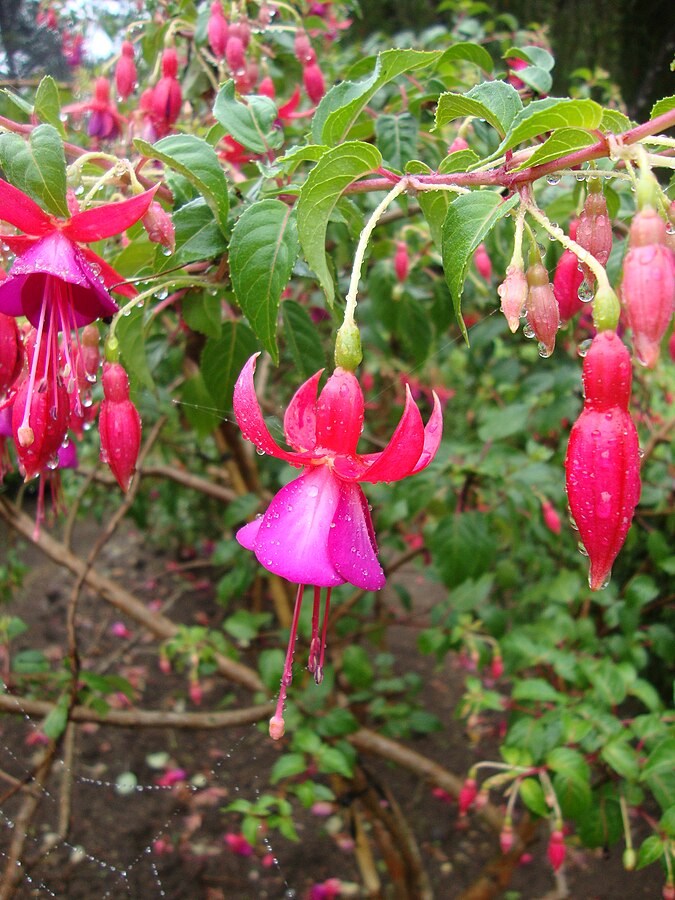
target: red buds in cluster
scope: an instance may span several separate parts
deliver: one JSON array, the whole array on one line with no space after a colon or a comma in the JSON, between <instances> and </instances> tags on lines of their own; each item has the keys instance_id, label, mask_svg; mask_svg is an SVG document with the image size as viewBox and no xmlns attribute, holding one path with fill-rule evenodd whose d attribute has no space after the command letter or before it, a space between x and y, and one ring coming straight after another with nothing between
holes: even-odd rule
<instances>
[{"instance_id":1,"label":"red buds in cluster","mask_svg":"<svg viewBox=\"0 0 675 900\"><path fill-rule=\"evenodd\" d=\"M675 308L675 261L673 252L667 244L667 233L665 223L653 208L645 208L636 215L631 225L629 241L630 248L624 260L621 294L632 332L635 352L640 362L651 368L655 367L660 351L660 343L667 329Z\"/></svg>"},{"instance_id":2,"label":"red buds in cluster","mask_svg":"<svg viewBox=\"0 0 675 900\"><path fill-rule=\"evenodd\" d=\"M102 381L104 396L99 415L99 427L101 450L101 460L108 465L123 491L128 491L134 473L140 447L141 433L141 421L137 410L129 398L129 385L127 373L119 363L104 363Z\"/></svg>"},{"instance_id":3,"label":"red buds in cluster","mask_svg":"<svg viewBox=\"0 0 675 900\"><path fill-rule=\"evenodd\" d=\"M229 27L226 19L224 15L220 0L215 0L211 4L207 30L209 45L215 57L219 60L224 57L229 35Z\"/></svg>"},{"instance_id":4,"label":"red buds in cluster","mask_svg":"<svg viewBox=\"0 0 675 900\"><path fill-rule=\"evenodd\" d=\"M126 100L134 91L137 83L137 72L134 59L134 48L132 43L128 41L124 41L121 50L121 55L117 63L115 71L115 80L117 92L119 96L122 100Z\"/></svg>"},{"instance_id":5,"label":"red buds in cluster","mask_svg":"<svg viewBox=\"0 0 675 900\"><path fill-rule=\"evenodd\" d=\"M525 273L521 267L511 264L506 271L506 278L499 286L497 290L501 300L501 310L506 318L512 334L518 330L520 319L524 312L528 293L528 282Z\"/></svg>"},{"instance_id":6,"label":"red buds in cluster","mask_svg":"<svg viewBox=\"0 0 675 900\"><path fill-rule=\"evenodd\" d=\"M579 267L579 259L571 250L564 250L559 260L554 274L553 285L554 294L558 305L561 322L566 322L582 308L583 303L579 296L579 292L584 276ZM575 220L570 223L569 233L572 240L576 240L578 222Z\"/></svg>"},{"instance_id":7,"label":"red buds in cluster","mask_svg":"<svg viewBox=\"0 0 675 900\"><path fill-rule=\"evenodd\" d=\"M154 88L152 95L152 109L158 132L165 135L178 118L182 103L182 91L179 81L177 80L178 62L176 50L170 47L164 50L162 57L162 77Z\"/></svg>"},{"instance_id":8,"label":"red buds in cluster","mask_svg":"<svg viewBox=\"0 0 675 900\"><path fill-rule=\"evenodd\" d=\"M612 247L612 229L607 210L607 205L601 186L597 180L592 180L589 185L589 191L581 214L578 223L576 241L586 250L604 267L607 263ZM586 264L582 264L583 275L591 286L596 278Z\"/></svg>"},{"instance_id":9,"label":"red buds in cluster","mask_svg":"<svg viewBox=\"0 0 675 900\"><path fill-rule=\"evenodd\" d=\"M547 850L547 855L553 869L556 873L560 869L565 859L566 851L564 840L564 836L561 830L555 829L551 834Z\"/></svg>"},{"instance_id":10,"label":"red buds in cluster","mask_svg":"<svg viewBox=\"0 0 675 900\"><path fill-rule=\"evenodd\" d=\"M585 358L583 367L584 409L571 430L565 463L566 471L566 488L570 510L590 561L589 583L592 590L602 589L609 579L612 565L626 538L640 494L640 464L638 436L628 408L631 391L632 375L630 356L617 334L611 331L603 331L595 337Z\"/></svg>"},{"instance_id":11,"label":"red buds in cluster","mask_svg":"<svg viewBox=\"0 0 675 900\"><path fill-rule=\"evenodd\" d=\"M526 306L527 322L531 332L529 336L535 337L539 343L539 352L542 357L549 357L554 350L556 337L560 322L559 309L546 268L540 261L530 266L527 271L527 278L528 288Z\"/></svg>"},{"instance_id":12,"label":"red buds in cluster","mask_svg":"<svg viewBox=\"0 0 675 900\"><path fill-rule=\"evenodd\" d=\"M409 257L407 245L405 241L398 241L396 245L396 250L394 262L394 266L396 277L399 283L403 283L407 278L409 271Z\"/></svg>"}]
</instances>

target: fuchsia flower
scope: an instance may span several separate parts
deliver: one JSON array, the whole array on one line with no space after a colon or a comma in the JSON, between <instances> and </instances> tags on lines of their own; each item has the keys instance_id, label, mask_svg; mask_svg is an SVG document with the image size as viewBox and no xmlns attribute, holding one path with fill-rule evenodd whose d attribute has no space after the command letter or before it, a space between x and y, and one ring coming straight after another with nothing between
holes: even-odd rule
<instances>
[{"instance_id":1,"label":"fuchsia flower","mask_svg":"<svg viewBox=\"0 0 675 900\"><path fill-rule=\"evenodd\" d=\"M115 69L115 80L117 91L121 99L126 100L134 92L137 82L137 71L134 58L135 54L133 43L126 41L122 42L121 54Z\"/></svg>"},{"instance_id":2,"label":"fuchsia flower","mask_svg":"<svg viewBox=\"0 0 675 900\"><path fill-rule=\"evenodd\" d=\"M105 77L100 77L95 81L94 97L89 101L63 107L63 112L78 115L86 112L90 113L87 129L87 133L91 137L103 139L113 139L117 137L125 120L117 111L116 107L110 96L110 81Z\"/></svg>"},{"instance_id":3,"label":"fuchsia flower","mask_svg":"<svg viewBox=\"0 0 675 900\"><path fill-rule=\"evenodd\" d=\"M384 451L364 455L356 452L364 421L364 397L355 374L338 367L316 398L322 369L305 382L296 392L284 415L284 431L293 452L278 447L266 427L254 389L255 353L244 366L235 386L233 400L234 413L244 436L263 452L305 469L302 475L278 491L264 515L240 529L236 537L240 544L253 551L266 569L299 585L284 673L276 713L270 723L270 735L277 740L284 734L283 710L286 688L290 684L293 652L304 585L315 585L309 667L318 684L323 676L327 616L332 588L347 582L365 590L379 590L385 585L385 577L377 556L377 547L368 505L358 482L398 481L423 469L431 462L441 441L442 417L439 399L434 395L434 406L426 429L408 388L403 416ZM321 638L319 634L320 588L327 588Z\"/></svg>"}]
</instances>

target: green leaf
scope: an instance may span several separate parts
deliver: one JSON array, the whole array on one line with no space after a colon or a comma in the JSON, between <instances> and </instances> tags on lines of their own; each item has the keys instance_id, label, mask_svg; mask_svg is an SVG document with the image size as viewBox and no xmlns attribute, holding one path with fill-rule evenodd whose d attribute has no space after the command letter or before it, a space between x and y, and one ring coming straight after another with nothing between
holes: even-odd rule
<instances>
[{"instance_id":1,"label":"green leaf","mask_svg":"<svg viewBox=\"0 0 675 900\"><path fill-rule=\"evenodd\" d=\"M563 773L556 773L553 779L553 786L564 817L576 820L584 815L592 804L592 795L589 783Z\"/></svg>"},{"instance_id":2,"label":"green leaf","mask_svg":"<svg viewBox=\"0 0 675 900\"><path fill-rule=\"evenodd\" d=\"M134 141L135 148L146 157L159 161L178 172L190 181L208 203L223 233L228 234L228 222L229 202L227 181L215 151L208 143L195 135L185 134L176 134L163 138L153 145L139 139Z\"/></svg>"},{"instance_id":3,"label":"green leaf","mask_svg":"<svg viewBox=\"0 0 675 900\"><path fill-rule=\"evenodd\" d=\"M439 68L445 63L460 60L471 62L487 73L491 72L493 68L493 60L489 53L485 48L478 44L470 42L457 42L444 51L439 63Z\"/></svg>"},{"instance_id":4,"label":"green leaf","mask_svg":"<svg viewBox=\"0 0 675 900\"><path fill-rule=\"evenodd\" d=\"M43 722L42 726L42 730L47 737L51 740L56 740L62 735L66 728L68 721L68 711L69 703L67 697L62 696L51 710Z\"/></svg>"},{"instance_id":5,"label":"green leaf","mask_svg":"<svg viewBox=\"0 0 675 900\"><path fill-rule=\"evenodd\" d=\"M51 213L65 218L69 216L66 198L66 168L63 142L56 128L48 124L42 124L33 129L27 141L13 133L0 134L0 164L8 181L23 191Z\"/></svg>"},{"instance_id":6,"label":"green leaf","mask_svg":"<svg viewBox=\"0 0 675 900\"><path fill-rule=\"evenodd\" d=\"M44 122L53 126L59 133L61 137L65 137L65 129L60 117L61 107L59 92L58 87L54 79L49 75L42 78L38 86L35 97L34 113L37 118Z\"/></svg>"},{"instance_id":7,"label":"green leaf","mask_svg":"<svg viewBox=\"0 0 675 900\"><path fill-rule=\"evenodd\" d=\"M201 372L186 380L180 387L179 394L181 405L181 411L195 430L200 439L206 438L217 428L223 417L213 410L214 400L206 387Z\"/></svg>"},{"instance_id":8,"label":"green leaf","mask_svg":"<svg viewBox=\"0 0 675 900\"><path fill-rule=\"evenodd\" d=\"M429 354L433 335L427 309L419 301L408 298L404 298L400 303L399 312L396 331L408 354L416 366L421 366L426 360Z\"/></svg>"},{"instance_id":9,"label":"green leaf","mask_svg":"<svg viewBox=\"0 0 675 900\"><path fill-rule=\"evenodd\" d=\"M552 55L543 48L536 46L526 46L521 48L515 47L508 48L501 56L507 60L513 58L524 60L545 70L550 71L554 67L555 61ZM522 70L516 71L519 77Z\"/></svg>"},{"instance_id":10,"label":"green leaf","mask_svg":"<svg viewBox=\"0 0 675 900\"><path fill-rule=\"evenodd\" d=\"M308 378L318 370L325 367L326 361L323 347L321 341L317 340L317 330L308 313L302 305L292 300L285 300L281 305L284 334L286 341L299 375L304 379Z\"/></svg>"},{"instance_id":11,"label":"green leaf","mask_svg":"<svg viewBox=\"0 0 675 900\"><path fill-rule=\"evenodd\" d=\"M496 556L497 546L494 532L485 514L473 511L445 516L435 528L426 531L427 543L433 555L435 564L444 583L449 587L454 587L469 578L477 578L487 572L493 564Z\"/></svg>"},{"instance_id":12,"label":"green leaf","mask_svg":"<svg viewBox=\"0 0 675 900\"><path fill-rule=\"evenodd\" d=\"M383 86L402 74L429 66L441 57L441 51L420 51L408 49L390 49L379 54L373 71L370 76L359 82L344 81L330 89L321 101L314 115L312 126L312 135L315 143L323 143L332 146L338 145L344 141L357 118L376 92Z\"/></svg>"},{"instance_id":13,"label":"green leaf","mask_svg":"<svg viewBox=\"0 0 675 900\"><path fill-rule=\"evenodd\" d=\"M49 663L44 655L42 651L34 649L26 649L18 652L12 657L12 671L18 674L24 674L28 675L41 673L45 673L49 671Z\"/></svg>"},{"instance_id":14,"label":"green leaf","mask_svg":"<svg viewBox=\"0 0 675 900\"><path fill-rule=\"evenodd\" d=\"M334 285L326 260L325 244L328 221L339 198L345 188L364 175L376 171L382 164L381 154L374 146L360 142L347 142L326 152L311 172L301 189L297 206L297 225L300 242L307 262L317 275L330 305L334 299Z\"/></svg>"},{"instance_id":15,"label":"green leaf","mask_svg":"<svg viewBox=\"0 0 675 900\"><path fill-rule=\"evenodd\" d=\"M553 81L550 72L540 66L532 65L517 71L517 75L528 87L540 94L545 94L551 89Z\"/></svg>"},{"instance_id":16,"label":"green leaf","mask_svg":"<svg viewBox=\"0 0 675 900\"><path fill-rule=\"evenodd\" d=\"M367 688L372 684L374 676L374 671L368 654L362 647L352 644L345 648L342 661L343 674L353 688L357 690Z\"/></svg>"},{"instance_id":17,"label":"green leaf","mask_svg":"<svg viewBox=\"0 0 675 900\"><path fill-rule=\"evenodd\" d=\"M252 205L239 218L233 230L229 252L230 272L236 297L255 334L277 365L279 356L276 335L278 312L281 294L289 279L299 252L297 229L293 210L280 200L266 199Z\"/></svg>"},{"instance_id":18,"label":"green leaf","mask_svg":"<svg viewBox=\"0 0 675 900\"><path fill-rule=\"evenodd\" d=\"M258 347L254 334L245 324L235 321L228 321L223 324L221 336L217 339L209 339L204 347L201 357L201 370L205 385L212 398L217 410L225 413L232 409L232 394L235 382L244 364Z\"/></svg>"},{"instance_id":19,"label":"green leaf","mask_svg":"<svg viewBox=\"0 0 675 900\"><path fill-rule=\"evenodd\" d=\"M470 116L483 119L494 127L503 137L515 118L523 109L522 101L517 91L508 83L497 81L490 81L477 85L465 94L445 93L440 96L436 112L434 131L456 118Z\"/></svg>"},{"instance_id":20,"label":"green leaf","mask_svg":"<svg viewBox=\"0 0 675 900\"><path fill-rule=\"evenodd\" d=\"M546 764L548 768L557 773L563 774L570 778L574 778L583 782L588 783L590 776L590 770L588 764L581 753L570 748L564 747L556 747L546 756Z\"/></svg>"},{"instance_id":21,"label":"green leaf","mask_svg":"<svg viewBox=\"0 0 675 900\"><path fill-rule=\"evenodd\" d=\"M513 122L503 141L493 156L500 156L507 150L512 148L523 142L550 131L563 128L576 128L593 130L599 128L602 118L602 107L594 101L585 99L568 99L546 98L546 99L532 102L520 112Z\"/></svg>"},{"instance_id":22,"label":"green leaf","mask_svg":"<svg viewBox=\"0 0 675 900\"><path fill-rule=\"evenodd\" d=\"M148 362L144 332L144 318L143 309L137 307L132 309L129 315L121 316L117 321L115 334L119 342L121 354L125 367L132 379L148 389L154 389L154 383Z\"/></svg>"},{"instance_id":23,"label":"green leaf","mask_svg":"<svg viewBox=\"0 0 675 900\"><path fill-rule=\"evenodd\" d=\"M181 312L183 319L190 329L210 337L219 337L221 330L222 300L220 295L205 291L193 290L181 300Z\"/></svg>"},{"instance_id":24,"label":"green leaf","mask_svg":"<svg viewBox=\"0 0 675 900\"><path fill-rule=\"evenodd\" d=\"M461 300L466 272L472 256L478 246L499 220L518 204L520 198L516 195L505 201L493 191L472 191L471 193L460 195L449 206L442 230L442 254L445 277L450 291L456 316L465 339L468 344L468 334L461 313Z\"/></svg>"},{"instance_id":25,"label":"green leaf","mask_svg":"<svg viewBox=\"0 0 675 900\"><path fill-rule=\"evenodd\" d=\"M336 747L324 746L316 756L317 766L320 773L325 774L339 774L346 778L350 778L353 774L353 766L345 754Z\"/></svg>"},{"instance_id":26,"label":"green leaf","mask_svg":"<svg viewBox=\"0 0 675 900\"><path fill-rule=\"evenodd\" d=\"M522 433L525 428L530 409L528 405L515 403L505 408L484 407L480 414L480 426L478 430L478 436L481 441L501 440L515 434Z\"/></svg>"},{"instance_id":27,"label":"green leaf","mask_svg":"<svg viewBox=\"0 0 675 900\"><path fill-rule=\"evenodd\" d=\"M668 737L659 743L652 751L643 767L642 774L643 779L655 774L662 772L672 772L675 768L675 737Z\"/></svg>"},{"instance_id":28,"label":"green leaf","mask_svg":"<svg viewBox=\"0 0 675 900\"><path fill-rule=\"evenodd\" d=\"M520 797L525 805L534 813L539 816L544 817L549 816L549 809L546 803L544 792L539 780L535 778L525 778L520 785Z\"/></svg>"},{"instance_id":29,"label":"green leaf","mask_svg":"<svg viewBox=\"0 0 675 900\"><path fill-rule=\"evenodd\" d=\"M528 167L553 161L567 154L591 145L597 142L597 136L579 128L560 128L532 153L515 171Z\"/></svg>"},{"instance_id":30,"label":"green leaf","mask_svg":"<svg viewBox=\"0 0 675 900\"><path fill-rule=\"evenodd\" d=\"M639 849L636 867L636 870L640 870L657 861L664 855L664 845L663 841L659 836L654 834L647 837L642 843Z\"/></svg>"},{"instance_id":31,"label":"green leaf","mask_svg":"<svg viewBox=\"0 0 675 900\"><path fill-rule=\"evenodd\" d=\"M582 665L586 675L597 694L604 701L607 706L616 706L624 700L626 695L626 685L616 664L607 659L599 660L589 660Z\"/></svg>"},{"instance_id":32,"label":"green leaf","mask_svg":"<svg viewBox=\"0 0 675 900\"><path fill-rule=\"evenodd\" d=\"M283 132L274 126L279 115L275 104L270 98L260 95L248 95L245 101L236 98L234 80L228 80L219 91L215 101L213 112L214 116L226 129L231 136L249 150L257 154L263 154L271 150L278 149L283 143Z\"/></svg>"},{"instance_id":33,"label":"green leaf","mask_svg":"<svg viewBox=\"0 0 675 900\"><path fill-rule=\"evenodd\" d=\"M650 115L650 119L653 119L658 116L668 112L675 108L675 96L670 96L661 99L653 105Z\"/></svg>"},{"instance_id":34,"label":"green leaf","mask_svg":"<svg viewBox=\"0 0 675 900\"><path fill-rule=\"evenodd\" d=\"M519 681L515 684L512 694L513 699L521 701L525 700L539 702L550 702L557 703L565 697L545 680L540 678L532 678Z\"/></svg>"},{"instance_id":35,"label":"green leaf","mask_svg":"<svg viewBox=\"0 0 675 900\"><path fill-rule=\"evenodd\" d=\"M600 755L603 760L616 772L623 777L632 781L638 780L640 773L640 768L637 753L627 742L619 739L608 742L601 748Z\"/></svg>"},{"instance_id":36,"label":"green leaf","mask_svg":"<svg viewBox=\"0 0 675 900\"><path fill-rule=\"evenodd\" d=\"M607 132L611 132L617 134L632 128L632 122L626 115L615 109L603 108L602 119L600 126L601 130Z\"/></svg>"},{"instance_id":37,"label":"green leaf","mask_svg":"<svg viewBox=\"0 0 675 900\"><path fill-rule=\"evenodd\" d=\"M285 654L281 649L276 648L261 651L258 661L258 668L262 681L269 690L278 690L279 682L283 669Z\"/></svg>"},{"instance_id":38,"label":"green leaf","mask_svg":"<svg viewBox=\"0 0 675 900\"><path fill-rule=\"evenodd\" d=\"M270 780L271 784L276 784L283 779L306 773L307 767L303 753L287 753L280 757L275 763L270 774Z\"/></svg>"},{"instance_id":39,"label":"green leaf","mask_svg":"<svg viewBox=\"0 0 675 900\"><path fill-rule=\"evenodd\" d=\"M317 730L322 737L340 737L354 732L358 730L359 724L357 720L349 710L339 707L335 707L327 712L326 715L318 719L316 725Z\"/></svg>"},{"instance_id":40,"label":"green leaf","mask_svg":"<svg viewBox=\"0 0 675 900\"><path fill-rule=\"evenodd\" d=\"M417 145L418 127L418 120L409 113L402 113L398 115L386 114L379 115L375 122L375 129L377 144L385 162L391 167L397 170L402 170L404 166L415 154Z\"/></svg>"},{"instance_id":41,"label":"green leaf","mask_svg":"<svg viewBox=\"0 0 675 900\"><path fill-rule=\"evenodd\" d=\"M623 824L619 802L614 797L598 796L596 791L593 800L593 804L590 808L586 809L577 824L577 830L585 847L606 847L611 846L619 840L623 833Z\"/></svg>"},{"instance_id":42,"label":"green leaf","mask_svg":"<svg viewBox=\"0 0 675 900\"><path fill-rule=\"evenodd\" d=\"M198 198L178 209L173 215L175 230L176 249L170 257L160 256L160 269L172 268L193 262L220 256L227 248L226 239L205 200Z\"/></svg>"}]
</instances>

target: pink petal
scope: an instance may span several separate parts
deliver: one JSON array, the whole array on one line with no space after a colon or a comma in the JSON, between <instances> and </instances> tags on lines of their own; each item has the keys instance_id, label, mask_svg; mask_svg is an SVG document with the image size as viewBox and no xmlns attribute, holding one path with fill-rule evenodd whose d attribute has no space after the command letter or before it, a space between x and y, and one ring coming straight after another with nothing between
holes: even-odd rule
<instances>
[{"instance_id":1,"label":"pink petal","mask_svg":"<svg viewBox=\"0 0 675 900\"><path fill-rule=\"evenodd\" d=\"M335 586L345 582L336 570L328 551L328 542L340 496L340 484L326 465L312 468L280 490L261 519L246 526L237 533L237 539L242 545L253 549L259 562L270 571L294 583L321 586Z\"/></svg>"},{"instance_id":2,"label":"pink petal","mask_svg":"<svg viewBox=\"0 0 675 900\"><path fill-rule=\"evenodd\" d=\"M132 299L139 293L133 284L127 282L125 278L103 259L88 247L81 247L80 249L84 257L95 267L100 268L100 276L104 284L109 291L113 291L129 299Z\"/></svg>"},{"instance_id":3,"label":"pink petal","mask_svg":"<svg viewBox=\"0 0 675 900\"><path fill-rule=\"evenodd\" d=\"M316 399L318 383L323 372L321 369L299 387L289 404L284 417L284 430L288 443L300 451L309 451L314 449L316 445Z\"/></svg>"},{"instance_id":4,"label":"pink petal","mask_svg":"<svg viewBox=\"0 0 675 900\"><path fill-rule=\"evenodd\" d=\"M360 476L358 480L373 483L380 481L390 482L404 478L412 473L423 452L425 443L425 432L420 413L412 398L408 385L406 385L406 402L402 417L388 445L382 452L361 457L370 467Z\"/></svg>"},{"instance_id":5,"label":"pink petal","mask_svg":"<svg viewBox=\"0 0 675 900\"><path fill-rule=\"evenodd\" d=\"M354 456L363 426L364 412L364 400L362 390L354 374L341 368L337 368L322 390L316 405L316 446L327 450L333 454L343 456Z\"/></svg>"},{"instance_id":6,"label":"pink petal","mask_svg":"<svg viewBox=\"0 0 675 900\"><path fill-rule=\"evenodd\" d=\"M236 419L244 437L252 442L258 450L277 458L285 460L297 466L302 465L302 460L298 454L286 451L279 447L271 436L264 421L255 392L253 379L258 353L256 353L245 364L235 384L233 395L233 407Z\"/></svg>"},{"instance_id":7,"label":"pink petal","mask_svg":"<svg viewBox=\"0 0 675 900\"><path fill-rule=\"evenodd\" d=\"M371 519L366 499L360 487L352 483L342 483L340 487L340 497L334 519L334 526L330 531L328 539L328 553L337 572L348 582L365 590L380 590L386 582L384 573L377 557L377 547Z\"/></svg>"},{"instance_id":8,"label":"pink petal","mask_svg":"<svg viewBox=\"0 0 675 900\"><path fill-rule=\"evenodd\" d=\"M423 469L432 461L439 447L442 436L442 429L443 425L441 405L438 396L433 391L434 404L432 412L424 431L424 447L419 459L413 469L413 474Z\"/></svg>"},{"instance_id":9,"label":"pink petal","mask_svg":"<svg viewBox=\"0 0 675 900\"><path fill-rule=\"evenodd\" d=\"M29 197L20 190L7 182L0 179L0 218L29 235L43 236L55 230L55 225L50 216L44 211Z\"/></svg>"},{"instance_id":10,"label":"pink petal","mask_svg":"<svg viewBox=\"0 0 675 900\"><path fill-rule=\"evenodd\" d=\"M80 242L90 242L120 234L140 219L147 212L158 186L124 201L106 204L100 207L86 210L75 214L65 223L62 229L63 233L73 240Z\"/></svg>"}]
</instances>

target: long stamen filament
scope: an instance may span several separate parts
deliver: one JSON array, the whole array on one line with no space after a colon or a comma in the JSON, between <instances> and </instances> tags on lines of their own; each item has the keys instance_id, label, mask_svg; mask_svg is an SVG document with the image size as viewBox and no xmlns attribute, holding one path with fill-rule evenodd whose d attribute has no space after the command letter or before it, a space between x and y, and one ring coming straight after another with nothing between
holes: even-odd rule
<instances>
[{"instance_id":1,"label":"long stamen filament","mask_svg":"<svg viewBox=\"0 0 675 900\"><path fill-rule=\"evenodd\" d=\"M24 412L21 424L18 430L18 438L19 442L22 447L30 447L34 441L34 433L29 424L30 417L31 403L35 383L45 317L46 311L46 299L43 294L43 297L38 324L30 371Z\"/></svg>"},{"instance_id":2,"label":"long stamen filament","mask_svg":"<svg viewBox=\"0 0 675 900\"><path fill-rule=\"evenodd\" d=\"M329 587L326 592L326 599L324 609L321 636L321 651L319 664L315 673L315 680L318 685L323 681L327 628L329 614L331 593L332 589Z\"/></svg>"},{"instance_id":3,"label":"long stamen filament","mask_svg":"<svg viewBox=\"0 0 675 900\"><path fill-rule=\"evenodd\" d=\"M270 719L269 728L270 737L277 740L283 736L285 728L283 713L287 690L292 681L292 668L297 631L304 589L304 585L299 585L296 598L287 651L282 675L278 700L274 716Z\"/></svg>"}]
</instances>

